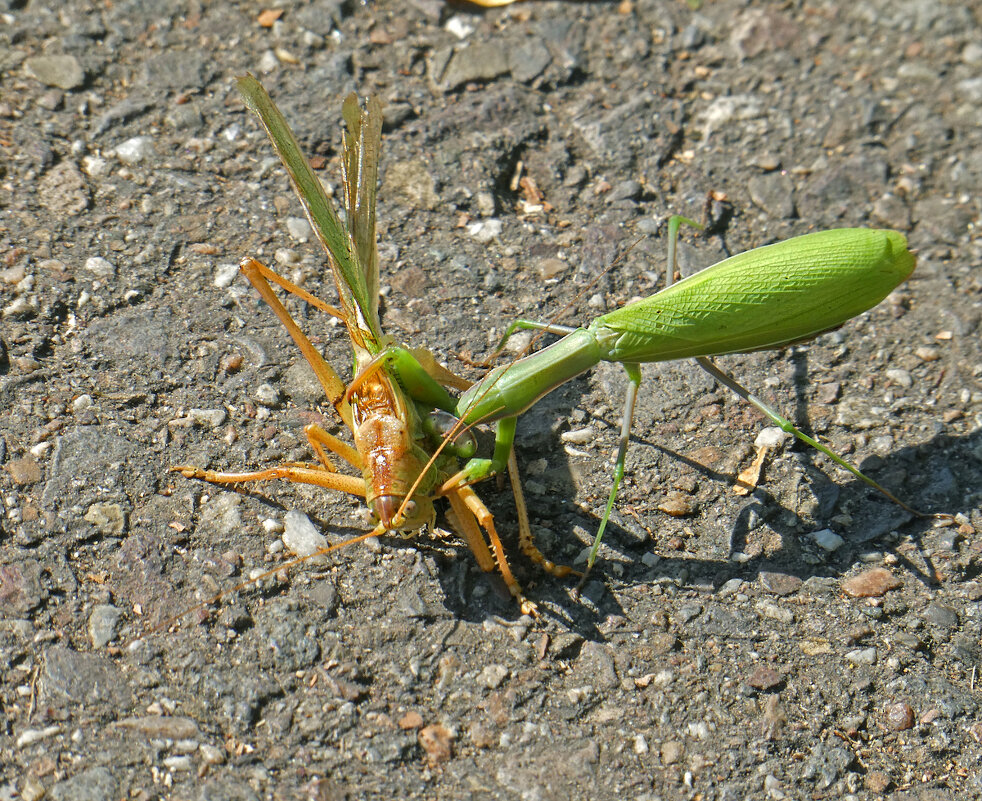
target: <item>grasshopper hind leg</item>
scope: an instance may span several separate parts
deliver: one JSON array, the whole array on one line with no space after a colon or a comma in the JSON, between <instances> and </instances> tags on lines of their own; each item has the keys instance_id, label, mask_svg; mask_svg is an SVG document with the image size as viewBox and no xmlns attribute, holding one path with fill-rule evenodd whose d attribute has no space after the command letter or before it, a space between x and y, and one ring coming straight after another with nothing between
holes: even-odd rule
<instances>
[{"instance_id":1,"label":"grasshopper hind leg","mask_svg":"<svg viewBox=\"0 0 982 801\"><path fill-rule=\"evenodd\" d=\"M449 490L445 495L453 512L455 527L466 541L483 572L492 572L497 568L511 594L519 603L522 613L537 617L538 613L536 605L525 597L519 584L512 573L490 511L470 487L464 486ZM489 548L481 529L486 532L494 553Z\"/></svg>"}]
</instances>

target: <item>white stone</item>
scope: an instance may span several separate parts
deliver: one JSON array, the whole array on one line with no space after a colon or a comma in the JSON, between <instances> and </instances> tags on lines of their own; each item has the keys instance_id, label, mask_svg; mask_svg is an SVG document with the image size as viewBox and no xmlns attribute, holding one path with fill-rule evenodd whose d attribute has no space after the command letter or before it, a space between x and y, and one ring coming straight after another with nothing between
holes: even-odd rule
<instances>
[{"instance_id":1,"label":"white stone","mask_svg":"<svg viewBox=\"0 0 982 801\"><path fill-rule=\"evenodd\" d=\"M329 546L328 541L316 528L305 514L295 510L291 510L285 515L284 524L283 542L290 551L301 557L309 556Z\"/></svg>"}]
</instances>

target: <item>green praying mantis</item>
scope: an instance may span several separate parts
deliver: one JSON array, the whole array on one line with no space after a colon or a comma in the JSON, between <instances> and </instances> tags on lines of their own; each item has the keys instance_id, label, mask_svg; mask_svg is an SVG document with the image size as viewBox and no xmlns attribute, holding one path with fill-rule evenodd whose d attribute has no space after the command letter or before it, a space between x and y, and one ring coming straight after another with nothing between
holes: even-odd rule
<instances>
[{"instance_id":1,"label":"green praying mantis","mask_svg":"<svg viewBox=\"0 0 982 801\"><path fill-rule=\"evenodd\" d=\"M565 334L564 338L541 351L495 369L461 395L451 410L465 426L495 422L495 449L491 458L472 458L447 484L476 482L504 468L512 453L518 417L552 390L603 361L621 363L629 379L611 491L587 563L587 572L593 565L625 471L631 424L641 378L640 364L693 357L713 377L761 410L777 426L817 449L904 508L910 509L872 479L796 427L718 368L708 357L783 347L834 329L877 304L913 272L915 259L901 234L888 230L853 228L816 232L737 254L654 294L597 318L587 326L574 329L519 319L508 328L498 350L515 330L522 328ZM669 222L668 275L673 276L678 229L683 222L698 227L697 223L676 215Z\"/></svg>"},{"instance_id":2,"label":"green praying mantis","mask_svg":"<svg viewBox=\"0 0 982 801\"><path fill-rule=\"evenodd\" d=\"M533 543L513 450L518 417L551 390L603 361L622 363L629 379L612 488L586 567L592 567L624 474L633 411L640 384L642 363L693 357L719 381L750 401L775 423L821 451L874 487L885 490L825 447L802 433L708 361L710 356L781 347L835 328L878 303L912 272L915 262L902 234L884 230L840 229L809 234L731 257L648 298L623 307L577 329L518 320L506 331L505 339L521 327L565 334L563 339L538 352L492 370L456 398L447 388L463 389L467 384L438 366L427 351L401 346L382 333L378 316L378 260L375 241L375 199L381 108L376 101L363 113L352 95L345 103L346 134L343 153L347 216L342 223L302 154L284 119L259 83L249 75L238 82L248 106L260 117L295 186L296 192L329 257L343 307L334 309L252 259L243 260L242 270L299 345L342 420L353 430L355 450L316 426L306 433L320 464L288 464L249 473L225 473L191 467L173 468L186 476L221 484L271 479L300 482L365 496L380 524L357 540L391 531L408 535L434 518L432 499L445 496L453 509L454 521L484 570L498 569L524 611L535 612L511 573L489 511L471 490L471 485L507 467L518 507L519 544L524 553L556 577L574 571L546 560ZM347 387L304 335L273 292L272 283L345 322L354 346L354 377ZM360 440L363 422L378 419L380 397L386 396L385 416L401 438L380 457ZM481 423L495 424L495 445L491 458L473 457L473 442L460 432ZM679 225L697 223L675 216L669 222L669 280L673 273ZM324 451L330 451L361 470L360 478L338 474Z\"/></svg>"}]
</instances>

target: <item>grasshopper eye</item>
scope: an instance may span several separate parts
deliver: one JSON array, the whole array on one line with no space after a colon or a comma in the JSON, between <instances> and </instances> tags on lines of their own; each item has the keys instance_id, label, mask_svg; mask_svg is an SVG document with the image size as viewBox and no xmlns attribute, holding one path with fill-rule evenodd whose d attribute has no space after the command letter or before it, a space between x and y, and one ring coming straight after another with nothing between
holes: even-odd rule
<instances>
[{"instance_id":1,"label":"grasshopper eye","mask_svg":"<svg viewBox=\"0 0 982 801\"><path fill-rule=\"evenodd\" d=\"M407 528L407 522L409 528L418 528L419 524L414 521L419 511L418 503L413 500L406 501L403 495L383 495L375 498L372 504L372 508L379 521L387 531L397 531Z\"/></svg>"}]
</instances>

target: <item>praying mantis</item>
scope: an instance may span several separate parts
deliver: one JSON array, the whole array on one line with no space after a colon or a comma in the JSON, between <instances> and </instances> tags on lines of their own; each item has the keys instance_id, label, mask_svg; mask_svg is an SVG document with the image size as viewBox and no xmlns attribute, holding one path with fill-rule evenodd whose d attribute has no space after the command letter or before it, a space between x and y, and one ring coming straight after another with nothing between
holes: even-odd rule
<instances>
[{"instance_id":1,"label":"praying mantis","mask_svg":"<svg viewBox=\"0 0 982 801\"><path fill-rule=\"evenodd\" d=\"M621 363L629 379L611 492L587 562L587 571L593 565L624 474L633 411L641 381L640 364L693 357L720 382L751 402L778 426L816 448L897 503L909 509L877 483L793 425L720 370L707 357L783 347L833 329L879 303L914 270L915 260L900 232L855 228L816 232L738 254L666 288L652 296L599 317L577 329L519 320L506 330L505 339L520 327L564 334L565 338L534 354L495 369L461 395L452 411L466 425L496 422L495 447L491 458L472 458L447 484L474 483L502 469L512 453L518 416L552 390L603 361ZM669 223L668 273L672 277L679 225L699 225L677 215Z\"/></svg>"},{"instance_id":2,"label":"praying mantis","mask_svg":"<svg viewBox=\"0 0 982 801\"><path fill-rule=\"evenodd\" d=\"M426 437L436 437L453 425L432 411L454 403L444 387L464 388L470 384L441 367L428 351L397 346L382 330L379 314L379 273L376 237L376 194L382 118L382 104L372 97L363 112L354 93L345 100L342 111L346 125L342 153L346 223L342 223L281 113L256 78L245 76L237 84L248 107L258 116L283 163L315 233L325 249L340 297L340 309L329 305L252 258L243 259L239 268L287 330L314 372L339 417L353 432L354 448L314 423L303 429L318 464L288 463L257 471L225 472L184 465L170 468L186 477L224 485L276 479L309 484L364 497L378 523L371 532L348 542L389 533L410 537L422 526L435 524L434 498L446 497L453 512L453 522L485 572L497 569L524 612L535 613L535 605L525 598L509 567L490 512L466 482L447 482L457 456L470 456L474 450L472 437L460 437L432 457ZM305 335L271 287L275 285L345 323L352 343L354 380L347 386ZM328 451L362 472L359 477L340 473L328 457ZM416 386L414 396L406 390Z\"/></svg>"}]
</instances>

